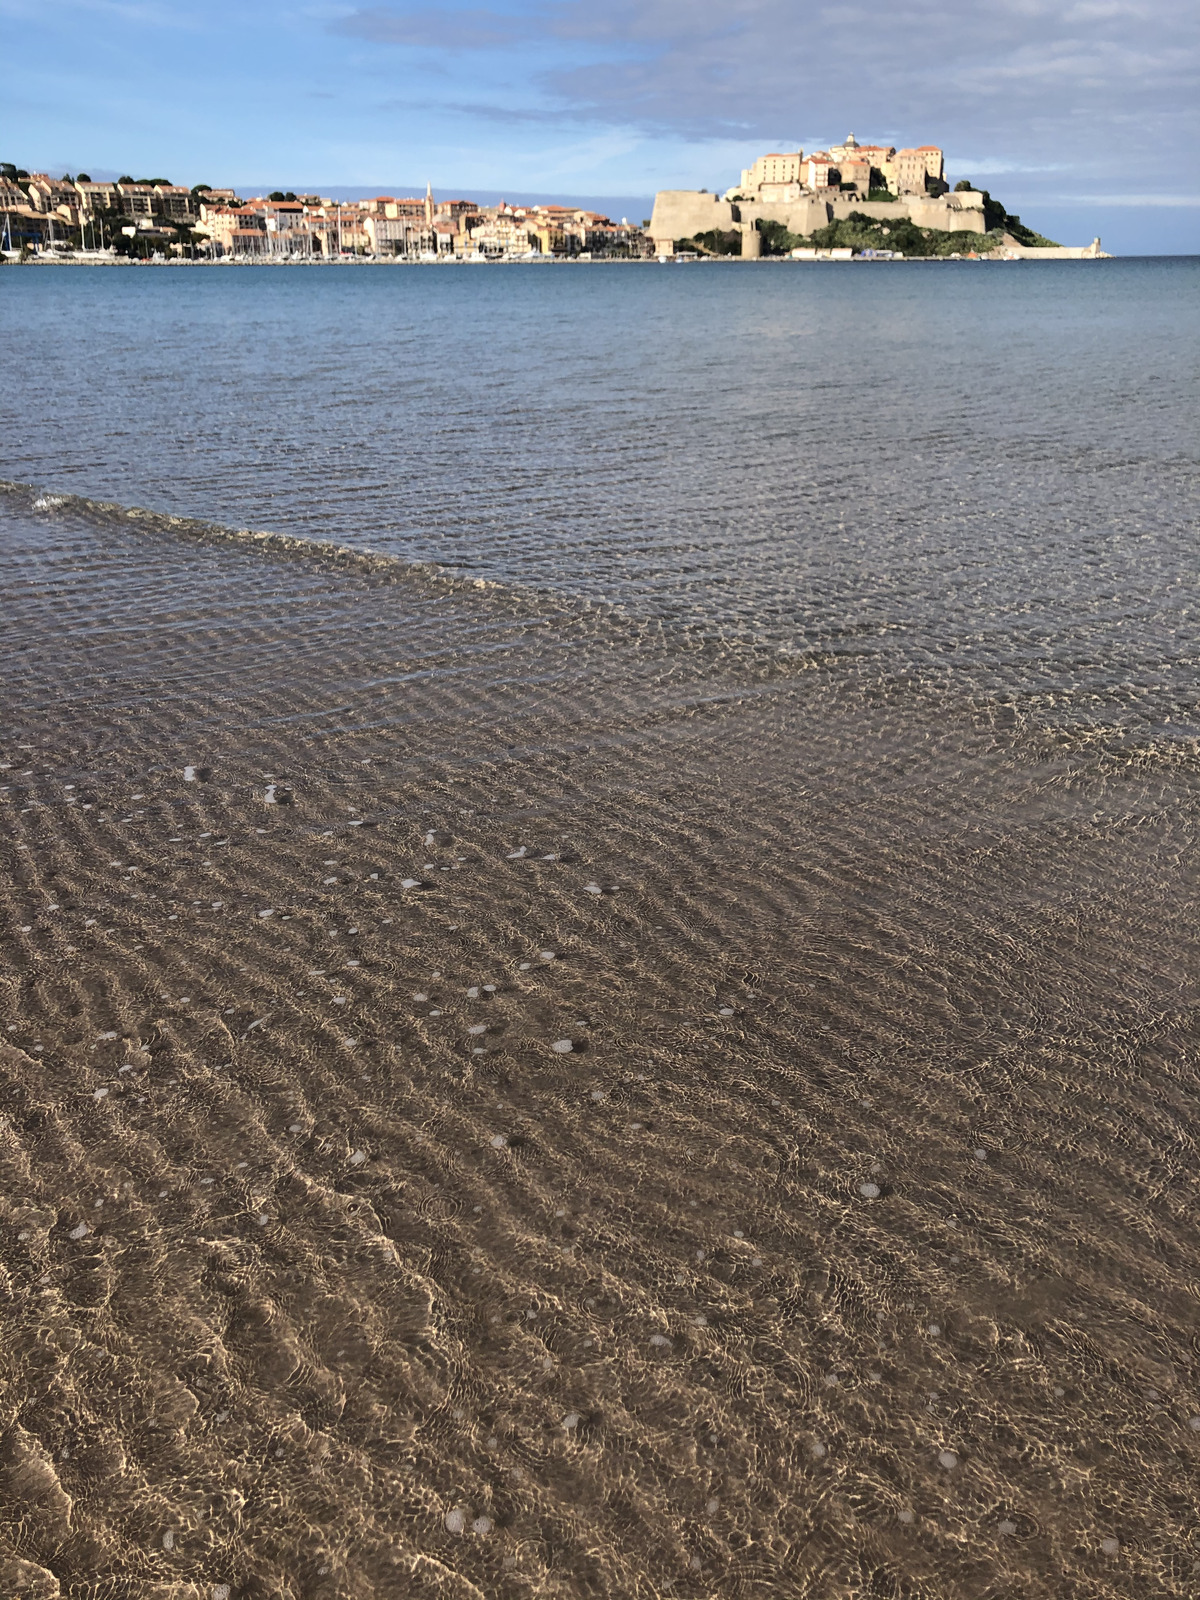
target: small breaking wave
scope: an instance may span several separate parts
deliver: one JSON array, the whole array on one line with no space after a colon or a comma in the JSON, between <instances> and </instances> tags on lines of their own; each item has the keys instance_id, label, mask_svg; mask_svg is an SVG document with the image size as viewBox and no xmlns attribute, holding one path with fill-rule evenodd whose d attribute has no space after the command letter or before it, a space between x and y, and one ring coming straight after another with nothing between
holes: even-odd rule
<instances>
[{"instance_id":1,"label":"small breaking wave","mask_svg":"<svg viewBox=\"0 0 1200 1600\"><path fill-rule=\"evenodd\" d=\"M334 542L303 538L268 530L238 528L194 518L68 493L52 493L12 480L0 479L0 492L17 497L29 497L30 508L35 511L67 510L99 520L118 521L148 532L163 532L208 543L231 543L261 549L272 554L319 559L349 569L383 575L393 573L435 582L455 591L503 590L507 587L491 579L463 575L432 563L407 560L399 556L355 549Z\"/></svg>"}]
</instances>

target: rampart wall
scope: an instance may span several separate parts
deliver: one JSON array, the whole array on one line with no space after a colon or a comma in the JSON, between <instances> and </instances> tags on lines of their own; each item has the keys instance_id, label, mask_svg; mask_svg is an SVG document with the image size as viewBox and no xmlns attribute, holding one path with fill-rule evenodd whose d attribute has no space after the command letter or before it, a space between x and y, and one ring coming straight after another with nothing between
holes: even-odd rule
<instances>
[{"instance_id":1,"label":"rampart wall","mask_svg":"<svg viewBox=\"0 0 1200 1600\"><path fill-rule=\"evenodd\" d=\"M909 218L918 226L950 231L986 232L983 195L973 190L936 197L902 196L891 202L868 202L840 192L835 196L808 195L792 203L729 202L716 195L695 191L660 191L656 196L649 232L660 253L670 253L676 240L716 229L729 232L738 224L750 224L760 219L779 221L793 233L806 236L833 221L845 219L853 211L883 220Z\"/></svg>"},{"instance_id":2,"label":"rampart wall","mask_svg":"<svg viewBox=\"0 0 1200 1600\"><path fill-rule=\"evenodd\" d=\"M675 240L716 229L728 231L734 227L734 206L716 195L695 191L661 191L656 195L649 232L658 249L670 253Z\"/></svg>"},{"instance_id":3,"label":"rampart wall","mask_svg":"<svg viewBox=\"0 0 1200 1600\"><path fill-rule=\"evenodd\" d=\"M1036 247L1024 246L1007 234L999 254L1011 259L1052 260L1063 260L1112 259L1102 248L1098 235L1089 246L1075 247Z\"/></svg>"}]
</instances>

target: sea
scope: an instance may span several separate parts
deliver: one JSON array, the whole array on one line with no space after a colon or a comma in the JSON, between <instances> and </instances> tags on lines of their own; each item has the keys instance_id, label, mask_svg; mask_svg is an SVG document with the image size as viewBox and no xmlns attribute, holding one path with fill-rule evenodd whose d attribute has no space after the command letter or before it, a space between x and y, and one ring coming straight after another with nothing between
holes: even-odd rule
<instances>
[{"instance_id":1,"label":"sea","mask_svg":"<svg viewBox=\"0 0 1200 1600\"><path fill-rule=\"evenodd\" d=\"M0 1591L41 1596L606 1597L1138 1600L1198 1593L1200 1452L1200 1039L1200 257L1046 261L26 267L0 269L0 866L6 881L0 1008L3 1452Z\"/></svg>"}]
</instances>

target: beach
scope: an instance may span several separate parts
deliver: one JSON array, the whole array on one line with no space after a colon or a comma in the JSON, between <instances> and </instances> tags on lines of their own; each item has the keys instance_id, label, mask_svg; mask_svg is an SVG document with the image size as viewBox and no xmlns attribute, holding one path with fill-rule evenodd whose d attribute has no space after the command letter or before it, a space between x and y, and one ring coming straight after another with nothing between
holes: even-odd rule
<instances>
[{"instance_id":1,"label":"beach","mask_svg":"<svg viewBox=\"0 0 1200 1600\"><path fill-rule=\"evenodd\" d=\"M0 1592L40 1600L379 1600L383 1597L1079 1597L1190 1596L1200 1580L1197 1177L1197 707L1191 383L1175 360L1191 279L1109 263L1002 274L889 272L906 314L872 304L865 274L725 273L499 274L24 274L1 310L15 351L33 325L46 337L0 405L7 477L0 491L0 860L6 885L0 981ZM812 330L852 310L866 336L854 351L818 347ZM73 383L75 332L86 323L109 354ZM648 379L616 358L613 329L648 353ZM153 365L138 343L185 344L193 359ZM757 364L715 336L735 321ZM1061 358L1088 379L1064 401ZM303 349L277 334L303 317Z\"/></svg>"},{"instance_id":2,"label":"beach","mask_svg":"<svg viewBox=\"0 0 1200 1600\"><path fill-rule=\"evenodd\" d=\"M24 1511L3 1559L9 1593L330 1595L899 1593L1187 1594L1194 1583L1196 1512L1176 1491L1200 1452L1192 1347L1198 1262L1193 1223L1195 918L1177 882L1195 773L1109 764L1048 739L1038 751L1003 727L895 729L896 707L811 680L629 649L609 622L495 592L208 540L199 532L9 490L2 505L10 648L3 845L12 914L5 966L5 1472Z\"/></svg>"}]
</instances>

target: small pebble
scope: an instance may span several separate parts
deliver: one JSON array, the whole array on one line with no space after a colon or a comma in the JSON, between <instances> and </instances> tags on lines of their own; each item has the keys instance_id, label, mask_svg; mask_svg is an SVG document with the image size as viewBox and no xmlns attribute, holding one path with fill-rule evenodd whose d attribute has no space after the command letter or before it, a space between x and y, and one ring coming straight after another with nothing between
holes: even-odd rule
<instances>
[{"instance_id":1,"label":"small pebble","mask_svg":"<svg viewBox=\"0 0 1200 1600\"><path fill-rule=\"evenodd\" d=\"M957 1454L950 1450L944 1450L939 1452L938 1459L939 1464L946 1470L952 1470L957 1467L959 1458Z\"/></svg>"},{"instance_id":2,"label":"small pebble","mask_svg":"<svg viewBox=\"0 0 1200 1600\"><path fill-rule=\"evenodd\" d=\"M874 1199L879 1198L881 1191L879 1185L871 1181L865 1181L858 1186L860 1194L865 1198L870 1199Z\"/></svg>"},{"instance_id":3,"label":"small pebble","mask_svg":"<svg viewBox=\"0 0 1200 1600\"><path fill-rule=\"evenodd\" d=\"M464 1531L466 1524L465 1512L458 1508L454 1508L446 1513L444 1520L446 1530L453 1534L460 1534Z\"/></svg>"},{"instance_id":4,"label":"small pebble","mask_svg":"<svg viewBox=\"0 0 1200 1600\"><path fill-rule=\"evenodd\" d=\"M572 1052L574 1048L573 1041L569 1039L561 1039L554 1042L551 1047L555 1052L562 1053L568 1053Z\"/></svg>"},{"instance_id":5,"label":"small pebble","mask_svg":"<svg viewBox=\"0 0 1200 1600\"><path fill-rule=\"evenodd\" d=\"M492 1531L493 1523L491 1519L485 1515L481 1515L473 1520L472 1525L472 1531L477 1535L487 1535Z\"/></svg>"},{"instance_id":6,"label":"small pebble","mask_svg":"<svg viewBox=\"0 0 1200 1600\"><path fill-rule=\"evenodd\" d=\"M1101 1549L1106 1555L1113 1556L1119 1553L1120 1545L1118 1539L1110 1536L1101 1540Z\"/></svg>"},{"instance_id":7,"label":"small pebble","mask_svg":"<svg viewBox=\"0 0 1200 1600\"><path fill-rule=\"evenodd\" d=\"M582 1415L576 1412L570 1412L562 1419L561 1426L564 1430L568 1431L575 1430L582 1420Z\"/></svg>"}]
</instances>

